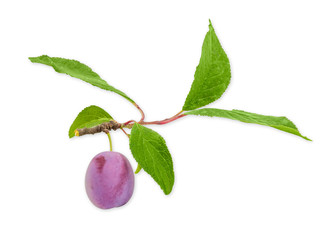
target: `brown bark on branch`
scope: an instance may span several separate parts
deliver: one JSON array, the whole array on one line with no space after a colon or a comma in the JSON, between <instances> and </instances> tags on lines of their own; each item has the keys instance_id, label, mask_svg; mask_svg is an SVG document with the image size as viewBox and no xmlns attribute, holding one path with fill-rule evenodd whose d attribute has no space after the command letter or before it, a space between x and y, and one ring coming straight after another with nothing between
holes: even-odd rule
<instances>
[{"instance_id":1,"label":"brown bark on branch","mask_svg":"<svg viewBox=\"0 0 328 240\"><path fill-rule=\"evenodd\" d=\"M106 122L96 126L95 127L78 129L75 130L75 136L82 136L88 134L93 134L103 132L107 132L111 130L115 130L114 131L120 128L121 128L122 124L117 122L113 120L112 121Z\"/></svg>"}]
</instances>

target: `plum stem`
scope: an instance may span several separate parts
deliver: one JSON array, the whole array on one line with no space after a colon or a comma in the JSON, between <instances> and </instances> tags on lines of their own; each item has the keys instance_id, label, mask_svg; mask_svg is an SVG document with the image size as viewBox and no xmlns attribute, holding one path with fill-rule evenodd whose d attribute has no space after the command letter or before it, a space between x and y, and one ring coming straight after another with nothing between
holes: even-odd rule
<instances>
[{"instance_id":1,"label":"plum stem","mask_svg":"<svg viewBox=\"0 0 328 240\"><path fill-rule=\"evenodd\" d=\"M112 151L112 142L111 138L110 133L109 131L106 131L107 136L108 136L110 147L110 151Z\"/></svg>"}]
</instances>

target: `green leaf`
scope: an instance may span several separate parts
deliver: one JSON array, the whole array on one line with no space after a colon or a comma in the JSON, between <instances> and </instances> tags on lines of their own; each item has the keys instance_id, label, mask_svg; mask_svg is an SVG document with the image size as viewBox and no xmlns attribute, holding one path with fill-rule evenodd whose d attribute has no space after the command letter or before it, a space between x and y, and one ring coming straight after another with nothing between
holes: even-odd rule
<instances>
[{"instance_id":1,"label":"green leaf","mask_svg":"<svg viewBox=\"0 0 328 240\"><path fill-rule=\"evenodd\" d=\"M190 115L196 115L214 117L219 117L231 119L236 120L247 123L253 123L267 126L275 128L301 137L307 140L311 140L305 136L301 135L296 126L288 118L284 117L279 117L263 115L248 112L239 110L226 110L209 108L201 109L190 111L183 114Z\"/></svg>"},{"instance_id":2,"label":"green leaf","mask_svg":"<svg viewBox=\"0 0 328 240\"><path fill-rule=\"evenodd\" d=\"M30 61L34 63L39 63L47 65L53 67L55 71L59 73L63 73L82 80L93 85L102 89L114 92L120 95L125 98L130 102L134 103L134 101L121 91L111 86L96 73L90 68L84 64L79 62L79 61L62 58L54 57L50 57L46 55L44 55L37 57L29 57Z\"/></svg>"},{"instance_id":3,"label":"green leaf","mask_svg":"<svg viewBox=\"0 0 328 240\"><path fill-rule=\"evenodd\" d=\"M130 138L130 148L133 156L141 167L158 183L166 195L170 193L172 190L174 182L174 175L172 158L164 140L158 133L137 123L135 123L132 128Z\"/></svg>"},{"instance_id":4,"label":"green leaf","mask_svg":"<svg viewBox=\"0 0 328 240\"><path fill-rule=\"evenodd\" d=\"M193 82L189 93L184 103L183 110L193 110L199 108L208 104L220 98L230 83L231 73L229 60L220 43L215 33L213 26L210 21L209 30L206 35L203 43L201 56L199 64L196 69Z\"/></svg>"},{"instance_id":5,"label":"green leaf","mask_svg":"<svg viewBox=\"0 0 328 240\"><path fill-rule=\"evenodd\" d=\"M96 126L103 123L108 122L113 119L106 111L99 107L94 105L90 105L92 106L87 107L80 112L72 124L69 130L69 138L71 138L75 136L74 130L78 129L83 128L88 128Z\"/></svg>"}]
</instances>

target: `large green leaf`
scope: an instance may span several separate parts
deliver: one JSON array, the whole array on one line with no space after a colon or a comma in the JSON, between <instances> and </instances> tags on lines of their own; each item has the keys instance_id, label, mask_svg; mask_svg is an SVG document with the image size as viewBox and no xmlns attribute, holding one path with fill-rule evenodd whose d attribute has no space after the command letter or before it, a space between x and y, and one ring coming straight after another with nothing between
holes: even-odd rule
<instances>
[{"instance_id":1,"label":"large green leaf","mask_svg":"<svg viewBox=\"0 0 328 240\"><path fill-rule=\"evenodd\" d=\"M214 117L221 117L236 120L247 123L253 123L267 126L271 127L293 134L301 137L307 140L311 140L310 139L300 134L296 126L288 118L284 117L279 117L263 115L248 112L239 110L226 110L209 108L201 109L190 111L183 114L190 115L196 115Z\"/></svg>"},{"instance_id":2,"label":"large green leaf","mask_svg":"<svg viewBox=\"0 0 328 240\"><path fill-rule=\"evenodd\" d=\"M69 137L71 138L75 136L74 130L78 129L83 128L88 128L96 126L103 123L108 122L113 119L106 111L99 107L94 105L90 105L92 106L87 107L80 112L72 124L69 130Z\"/></svg>"},{"instance_id":3,"label":"large green leaf","mask_svg":"<svg viewBox=\"0 0 328 240\"><path fill-rule=\"evenodd\" d=\"M172 158L164 140L158 133L135 122L131 131L130 140L130 148L133 156L141 167L158 183L166 195L171 192L174 184L174 175Z\"/></svg>"},{"instance_id":4,"label":"large green leaf","mask_svg":"<svg viewBox=\"0 0 328 240\"><path fill-rule=\"evenodd\" d=\"M192 110L206 105L220 98L230 83L231 73L229 60L220 43L215 33L213 26L210 21L209 30L206 35L203 43L201 56L199 64L196 69L193 82L189 93L184 103L183 110Z\"/></svg>"},{"instance_id":5,"label":"large green leaf","mask_svg":"<svg viewBox=\"0 0 328 240\"><path fill-rule=\"evenodd\" d=\"M30 61L34 63L39 63L47 65L53 67L56 72L67 74L71 76L82 80L93 85L102 89L114 92L120 95L128 100L133 103L135 102L121 91L111 86L96 73L90 68L84 64L79 62L79 61L62 58L54 57L50 57L46 55L43 55L38 57L29 57Z\"/></svg>"}]
</instances>

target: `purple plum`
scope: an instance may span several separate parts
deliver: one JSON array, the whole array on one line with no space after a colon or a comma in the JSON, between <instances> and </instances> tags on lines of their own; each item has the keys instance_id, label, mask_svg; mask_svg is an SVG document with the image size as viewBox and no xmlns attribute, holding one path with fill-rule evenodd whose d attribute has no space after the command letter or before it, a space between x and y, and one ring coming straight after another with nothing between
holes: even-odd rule
<instances>
[{"instance_id":1,"label":"purple plum","mask_svg":"<svg viewBox=\"0 0 328 240\"><path fill-rule=\"evenodd\" d=\"M111 151L106 151L98 154L93 158L89 165L86 173L85 184L87 194L91 202L96 206L102 209L108 209L121 206L127 203L133 194L134 186L134 173L128 159L120 153Z\"/></svg>"}]
</instances>

